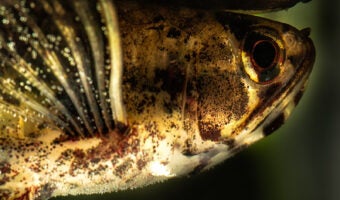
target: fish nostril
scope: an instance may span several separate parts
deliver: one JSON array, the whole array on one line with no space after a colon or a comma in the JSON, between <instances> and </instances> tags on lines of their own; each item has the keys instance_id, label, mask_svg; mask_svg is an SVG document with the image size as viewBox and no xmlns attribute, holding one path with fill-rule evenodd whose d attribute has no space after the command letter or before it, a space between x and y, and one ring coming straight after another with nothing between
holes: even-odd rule
<instances>
[{"instance_id":1,"label":"fish nostril","mask_svg":"<svg viewBox=\"0 0 340 200\"><path fill-rule=\"evenodd\" d=\"M300 33L305 37L309 37L311 32L311 28L305 28L301 30L300 29Z\"/></svg>"}]
</instances>

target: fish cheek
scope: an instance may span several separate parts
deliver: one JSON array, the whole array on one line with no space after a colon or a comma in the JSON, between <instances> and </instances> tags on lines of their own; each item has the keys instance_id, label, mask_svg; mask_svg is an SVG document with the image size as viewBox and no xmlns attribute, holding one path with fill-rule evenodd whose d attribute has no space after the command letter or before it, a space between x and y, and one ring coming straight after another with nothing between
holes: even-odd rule
<instances>
[{"instance_id":1,"label":"fish cheek","mask_svg":"<svg viewBox=\"0 0 340 200\"><path fill-rule=\"evenodd\" d=\"M246 88L237 74L216 72L211 72L211 76L202 76L197 80L199 93L198 102L198 125L201 136L203 140L209 140L216 141L221 140L221 130L230 123L233 123L242 117L247 111L247 105L249 99Z\"/></svg>"}]
</instances>

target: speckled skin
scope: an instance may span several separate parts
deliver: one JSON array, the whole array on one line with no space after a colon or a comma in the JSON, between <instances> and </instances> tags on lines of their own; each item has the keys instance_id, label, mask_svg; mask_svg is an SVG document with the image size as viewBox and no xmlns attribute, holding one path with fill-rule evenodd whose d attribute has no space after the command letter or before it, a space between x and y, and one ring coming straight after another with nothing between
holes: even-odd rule
<instances>
[{"instance_id":1,"label":"speckled skin","mask_svg":"<svg viewBox=\"0 0 340 200\"><path fill-rule=\"evenodd\" d=\"M77 4L54 1L32 1L20 6L28 9L32 17L22 21L23 27L33 28L35 19L43 33L61 37L58 43L47 37L46 42L42 34L34 37L30 31L24 33L14 28L19 26L9 13L20 13L11 1L0 2L0 15L3 22L0 26L0 57L7 68L1 69L0 106L0 199L46 199L53 196L99 193L138 187L181 175L200 172L220 162L278 128L289 115L302 93L314 60L314 49L306 31L299 31L287 25L251 16L219 12L139 5L134 3L116 2L123 64L120 89L121 97L107 85L120 77L109 76L118 65L105 65L104 72L95 78L96 71L93 67L100 57L108 64L113 63L117 51L110 46L109 27L116 22L104 17L110 12L102 6L114 7L112 2L103 0L92 6L81 5L77 8L85 9L104 32L86 31L83 18L74 11ZM248 33L253 32L270 36L279 48L277 66L279 73L269 80L261 81L251 70L255 68L248 62L252 55L244 47ZM110 101L122 99L122 104L106 104L100 101L100 82L90 83L90 93L86 93L86 81L92 82L104 79L104 92L110 93ZM63 86L61 78L51 72L56 71L57 60L61 61L68 82ZM16 66L31 69L25 62L42 68L36 73L17 70ZM95 48L86 34L92 32L101 34L95 42L102 45ZM59 105L43 88L45 83L63 106ZM79 107L67 97L74 93L80 100ZM80 65L84 63L86 78L82 81ZM105 106L109 107L108 115L111 119L105 119ZM82 119L79 109L85 111ZM38 41L38 45L26 40ZM70 112L62 111L64 106ZM98 12L90 6L99 8ZM24 39L28 34L33 37ZM19 15L13 17L22 20ZM98 113L90 112L97 109ZM48 25L55 24L57 28ZM94 102L90 100L93 94ZM53 53L57 55L54 60Z\"/></svg>"}]
</instances>

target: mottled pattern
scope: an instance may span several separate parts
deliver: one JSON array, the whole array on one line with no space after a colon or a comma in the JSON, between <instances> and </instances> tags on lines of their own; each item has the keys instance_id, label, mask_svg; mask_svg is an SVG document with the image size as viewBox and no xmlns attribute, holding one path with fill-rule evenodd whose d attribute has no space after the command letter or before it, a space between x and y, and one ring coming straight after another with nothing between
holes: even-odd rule
<instances>
[{"instance_id":1,"label":"mottled pattern","mask_svg":"<svg viewBox=\"0 0 340 200\"><path fill-rule=\"evenodd\" d=\"M306 32L297 30L287 25L256 17L245 15L175 7L165 7L154 4L150 5L121 1L100 0L96 1L22 0L11 1L5 0L0 3L0 199L47 199L53 196L99 193L138 187L164 180L171 177L198 173L215 165L275 130L285 121L300 98L314 60L314 48ZM276 52L270 52L277 60L255 63L259 58L253 54L255 44L266 40ZM268 63L273 65L268 68L253 64ZM262 52L255 52L263 56Z\"/></svg>"}]
</instances>

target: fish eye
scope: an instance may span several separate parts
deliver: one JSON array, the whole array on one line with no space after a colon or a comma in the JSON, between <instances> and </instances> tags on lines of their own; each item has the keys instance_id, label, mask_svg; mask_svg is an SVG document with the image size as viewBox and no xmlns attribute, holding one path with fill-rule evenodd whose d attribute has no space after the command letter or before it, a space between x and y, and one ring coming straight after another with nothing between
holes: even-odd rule
<instances>
[{"instance_id":1,"label":"fish eye","mask_svg":"<svg viewBox=\"0 0 340 200\"><path fill-rule=\"evenodd\" d=\"M267 40L259 40L253 45L252 50L251 57L251 61L254 67L259 68L259 70L263 69L268 69L272 67L277 63L278 51L279 51L277 46L274 42Z\"/></svg>"},{"instance_id":2,"label":"fish eye","mask_svg":"<svg viewBox=\"0 0 340 200\"><path fill-rule=\"evenodd\" d=\"M284 52L282 42L278 36L274 33L268 30L264 30L260 30L254 31L247 34L243 42L242 60L244 65L244 68L249 77L254 81L258 83L267 83L275 79L280 73L280 69L283 62Z\"/></svg>"}]
</instances>

